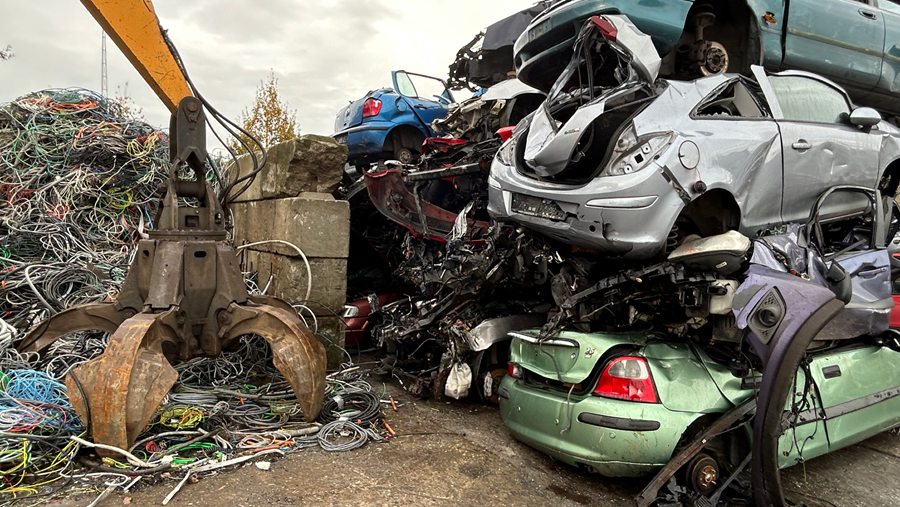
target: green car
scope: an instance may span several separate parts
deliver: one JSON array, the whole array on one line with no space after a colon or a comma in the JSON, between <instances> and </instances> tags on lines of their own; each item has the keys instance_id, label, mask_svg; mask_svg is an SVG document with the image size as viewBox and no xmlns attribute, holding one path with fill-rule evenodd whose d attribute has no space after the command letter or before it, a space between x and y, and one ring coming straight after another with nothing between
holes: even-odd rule
<instances>
[{"instance_id":1,"label":"green car","mask_svg":"<svg viewBox=\"0 0 900 507\"><path fill-rule=\"evenodd\" d=\"M716 418L755 395L756 384L741 379L691 343L662 340L650 334L583 333L567 331L540 343L535 332L512 333L509 373L500 384L500 408L504 423L515 438L565 463L613 477L650 476L667 464L677 447ZM900 391L900 352L885 346L856 344L812 354L809 370L818 389L818 403L827 412L879 393ZM812 458L861 441L900 424L900 395L833 418L815 419L786 432L781 438L780 466L784 468ZM712 475L694 477L694 487L703 492L718 479L720 467L745 455L749 447L750 433L737 434L734 451L724 444ZM806 379L801 371L796 382L802 386Z\"/></svg>"}]
</instances>

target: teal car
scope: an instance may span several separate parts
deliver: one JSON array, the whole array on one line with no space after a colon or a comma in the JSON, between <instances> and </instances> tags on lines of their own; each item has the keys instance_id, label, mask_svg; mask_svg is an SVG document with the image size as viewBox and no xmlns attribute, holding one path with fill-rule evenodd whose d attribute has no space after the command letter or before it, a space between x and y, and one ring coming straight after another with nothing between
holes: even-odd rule
<instances>
[{"instance_id":1,"label":"teal car","mask_svg":"<svg viewBox=\"0 0 900 507\"><path fill-rule=\"evenodd\" d=\"M900 115L900 0L736 0L732 1L666 0L561 0L533 19L514 45L514 60L520 80L544 92L548 91L570 58L576 34L588 17L601 14L625 14L643 32L650 35L663 61L661 76L681 79L728 72L749 74L750 65L761 64L770 70L796 69L810 71L827 77L845 87L855 102Z\"/></svg>"}]
</instances>

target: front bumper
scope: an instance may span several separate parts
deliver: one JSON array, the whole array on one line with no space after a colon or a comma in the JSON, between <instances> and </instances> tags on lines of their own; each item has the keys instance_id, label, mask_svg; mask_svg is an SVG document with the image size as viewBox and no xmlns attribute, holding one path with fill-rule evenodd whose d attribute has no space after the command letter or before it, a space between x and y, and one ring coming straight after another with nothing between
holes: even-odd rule
<instances>
[{"instance_id":1,"label":"front bumper","mask_svg":"<svg viewBox=\"0 0 900 507\"><path fill-rule=\"evenodd\" d=\"M648 259L660 253L676 219L685 204L663 175L663 169L654 163L640 171L628 175L595 178L581 186L564 185L539 181L520 174L514 167L505 165L495 158L491 169L488 211L498 221L514 221L560 241L596 250L609 255L635 259ZM567 220L558 220L525 214L513 210L513 194L535 197L554 202L567 214Z\"/></svg>"},{"instance_id":2,"label":"front bumper","mask_svg":"<svg viewBox=\"0 0 900 507\"><path fill-rule=\"evenodd\" d=\"M390 130L395 124L387 122L372 121L334 133L332 136L338 143L348 146L348 160L351 165L355 165L378 160L384 151L385 140Z\"/></svg>"},{"instance_id":3,"label":"front bumper","mask_svg":"<svg viewBox=\"0 0 900 507\"><path fill-rule=\"evenodd\" d=\"M501 416L510 433L518 440L572 466L589 467L603 475L613 477L635 477L653 474L669 461L677 444L691 423L702 414L670 411L661 404L638 403L590 396L582 397L572 396L568 404L565 393L553 392L527 387L523 381L506 376L501 383L500 398Z\"/></svg>"}]
</instances>

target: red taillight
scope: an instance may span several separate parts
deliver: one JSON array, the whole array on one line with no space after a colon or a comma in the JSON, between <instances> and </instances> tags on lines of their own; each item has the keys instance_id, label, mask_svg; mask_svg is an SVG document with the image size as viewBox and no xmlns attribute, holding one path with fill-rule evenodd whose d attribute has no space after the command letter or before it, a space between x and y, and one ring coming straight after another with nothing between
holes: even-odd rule
<instances>
[{"instance_id":1,"label":"red taillight","mask_svg":"<svg viewBox=\"0 0 900 507\"><path fill-rule=\"evenodd\" d=\"M593 393L594 395L632 401L650 403L657 403L658 401L653 384L649 366L644 358L636 357L619 357L612 361L603 372L596 388Z\"/></svg>"},{"instance_id":2,"label":"red taillight","mask_svg":"<svg viewBox=\"0 0 900 507\"><path fill-rule=\"evenodd\" d=\"M382 105L382 101L378 99L373 98L369 98L363 103L362 118L366 118L374 116L377 116L380 112Z\"/></svg>"},{"instance_id":3,"label":"red taillight","mask_svg":"<svg viewBox=\"0 0 900 507\"><path fill-rule=\"evenodd\" d=\"M510 363L508 368L508 372L511 377L518 379L522 379L522 369L519 365L515 365Z\"/></svg>"},{"instance_id":4,"label":"red taillight","mask_svg":"<svg viewBox=\"0 0 900 507\"><path fill-rule=\"evenodd\" d=\"M617 35L617 30L615 26L605 19L601 17L597 16L592 16L591 20L601 33L606 39L612 42L616 41Z\"/></svg>"}]
</instances>

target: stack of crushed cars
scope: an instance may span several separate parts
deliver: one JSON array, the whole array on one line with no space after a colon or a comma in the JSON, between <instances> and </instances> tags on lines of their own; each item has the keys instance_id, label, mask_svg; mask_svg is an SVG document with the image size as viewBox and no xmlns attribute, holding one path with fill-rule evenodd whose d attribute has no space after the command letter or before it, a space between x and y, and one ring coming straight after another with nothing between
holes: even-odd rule
<instances>
[{"instance_id":1,"label":"stack of crushed cars","mask_svg":"<svg viewBox=\"0 0 900 507\"><path fill-rule=\"evenodd\" d=\"M590 17L576 36L571 62L545 91L547 99L513 128L484 141L501 146L490 156L452 138L427 141L419 165L377 167L363 176L374 207L407 230L395 270L406 291L388 303L372 300L369 329L376 344L387 352L382 367L402 380L411 393L463 397L472 389L483 399L498 401L504 421L514 437L562 461L611 476L656 476L635 502L639 505L715 505L728 501L756 501L758 505L785 505L778 470L851 444L900 424L900 351L894 302L900 213L895 202L900 174L885 162L900 158L900 132L868 107L854 107L841 86L804 71L772 74L753 66L749 75L717 74L686 83L658 78L662 63L651 40L622 15ZM793 158L798 150L818 150L855 170L825 174L818 160ZM840 147L815 124L837 123L853 142ZM802 147L784 135L792 125L806 132Z\"/></svg>"}]
</instances>

